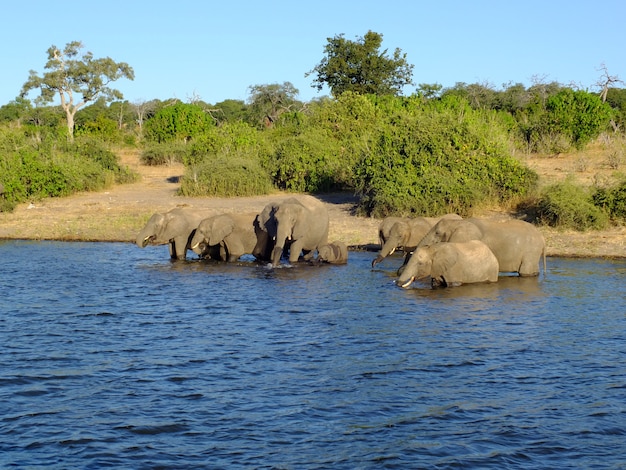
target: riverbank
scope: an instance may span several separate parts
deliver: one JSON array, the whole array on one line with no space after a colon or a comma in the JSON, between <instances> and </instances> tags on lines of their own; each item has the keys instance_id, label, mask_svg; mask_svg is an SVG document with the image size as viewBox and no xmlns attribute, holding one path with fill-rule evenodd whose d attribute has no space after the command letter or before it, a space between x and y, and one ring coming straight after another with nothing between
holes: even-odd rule
<instances>
[{"instance_id":1,"label":"riverbank","mask_svg":"<svg viewBox=\"0 0 626 470\"><path fill-rule=\"evenodd\" d=\"M110 241L133 242L136 235L153 213L166 211L177 206L205 208L217 214L224 212L250 212L261 211L267 202L293 196L284 192L263 196L235 198L190 198L176 195L183 169L182 165L151 167L141 165L133 153L122 154L122 162L140 174L142 179L135 183L115 186L102 192L79 194L63 198L51 198L20 205L11 213L0 213L0 239L58 240L73 241ZM547 256L626 258L626 227L613 227L607 230L586 232L564 231L546 227L539 227L547 241ZM355 198L350 194L332 194L319 196L327 206L330 218L329 241L340 240L354 248L375 249L378 242L377 229L381 220L353 215Z\"/></svg>"}]
</instances>

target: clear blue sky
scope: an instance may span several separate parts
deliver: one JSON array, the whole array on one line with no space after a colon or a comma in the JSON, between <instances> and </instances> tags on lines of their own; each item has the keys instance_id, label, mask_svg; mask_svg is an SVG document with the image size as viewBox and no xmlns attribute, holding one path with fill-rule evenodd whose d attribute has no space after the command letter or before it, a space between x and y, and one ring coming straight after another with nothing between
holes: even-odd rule
<instances>
[{"instance_id":1,"label":"clear blue sky","mask_svg":"<svg viewBox=\"0 0 626 470\"><path fill-rule=\"evenodd\" d=\"M491 84L497 88L509 83L531 85L534 77L595 91L601 64L605 64L610 74L626 81L626 2L622 0L589 1L575 0L474 0L335 1L251 0L214 1L108 0L96 2L60 0L33 0L21 2L8 2L3 6L0 33L3 46L3 71L0 75L0 105L8 103L17 96L31 69L43 75L47 49L52 45L62 48L70 41L81 41L96 58L109 57L118 62L127 62L135 71L135 81L121 80L113 84L131 102L177 97L185 102L196 96L211 104L227 99L247 99L251 85L291 82L299 91L299 99L306 101L329 93L311 88L312 78L303 76L322 60L327 38L343 33L347 39L354 40L371 30L383 35L383 46L392 54L397 47L407 54L407 61L414 65L413 76L415 83L438 83L448 88L458 82ZM411 86L404 93L411 94L416 88Z\"/></svg>"}]
</instances>

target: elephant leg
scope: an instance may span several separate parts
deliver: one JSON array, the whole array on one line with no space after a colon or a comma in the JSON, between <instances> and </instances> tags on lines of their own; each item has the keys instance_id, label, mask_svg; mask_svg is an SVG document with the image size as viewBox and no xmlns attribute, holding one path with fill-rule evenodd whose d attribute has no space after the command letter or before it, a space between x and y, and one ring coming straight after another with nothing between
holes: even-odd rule
<instances>
[{"instance_id":1,"label":"elephant leg","mask_svg":"<svg viewBox=\"0 0 626 470\"><path fill-rule=\"evenodd\" d=\"M307 261L312 259L315 253L314 250L303 250L304 255L303 258L303 259Z\"/></svg>"},{"instance_id":2,"label":"elephant leg","mask_svg":"<svg viewBox=\"0 0 626 470\"><path fill-rule=\"evenodd\" d=\"M173 244L175 248L175 258L179 260L185 260L186 258L187 245L188 241L187 237L177 237L173 239Z\"/></svg>"},{"instance_id":3,"label":"elephant leg","mask_svg":"<svg viewBox=\"0 0 626 470\"><path fill-rule=\"evenodd\" d=\"M413 251L408 251L405 255L403 263L398 269L397 271L397 275L401 277L402 273L406 267L407 264L413 253Z\"/></svg>"},{"instance_id":4,"label":"elephant leg","mask_svg":"<svg viewBox=\"0 0 626 470\"><path fill-rule=\"evenodd\" d=\"M303 248L304 242L300 241L301 240L297 240L292 242L290 246L289 253L289 260L290 264L294 264L298 261Z\"/></svg>"},{"instance_id":5,"label":"elephant leg","mask_svg":"<svg viewBox=\"0 0 626 470\"><path fill-rule=\"evenodd\" d=\"M176 259L176 247L175 240L174 242L173 240L168 243L169 252L171 260L172 259Z\"/></svg>"},{"instance_id":6,"label":"elephant leg","mask_svg":"<svg viewBox=\"0 0 626 470\"><path fill-rule=\"evenodd\" d=\"M520 277L535 277L539 275L539 271L537 266L533 266L532 264L523 262L518 273Z\"/></svg>"}]
</instances>

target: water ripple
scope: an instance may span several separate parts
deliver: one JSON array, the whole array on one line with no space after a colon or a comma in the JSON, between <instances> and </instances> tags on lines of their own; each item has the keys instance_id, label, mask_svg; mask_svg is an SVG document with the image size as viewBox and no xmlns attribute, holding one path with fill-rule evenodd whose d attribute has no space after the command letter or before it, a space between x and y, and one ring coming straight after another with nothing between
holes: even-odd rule
<instances>
[{"instance_id":1,"label":"water ripple","mask_svg":"<svg viewBox=\"0 0 626 470\"><path fill-rule=\"evenodd\" d=\"M352 253L348 266L299 266L275 270L249 263L170 262L161 247L140 250L135 245L43 242L0 242L0 259L12 269L0 271L0 339L3 367L0 377L0 466L19 468L435 468L620 468L624 466L626 423L625 263L620 261L550 259L548 277L526 279L504 277L496 284L434 290L423 284L406 291L393 286L394 256L379 270L370 269L371 253ZM38 264L24 263L23 259L39 259Z\"/></svg>"}]
</instances>

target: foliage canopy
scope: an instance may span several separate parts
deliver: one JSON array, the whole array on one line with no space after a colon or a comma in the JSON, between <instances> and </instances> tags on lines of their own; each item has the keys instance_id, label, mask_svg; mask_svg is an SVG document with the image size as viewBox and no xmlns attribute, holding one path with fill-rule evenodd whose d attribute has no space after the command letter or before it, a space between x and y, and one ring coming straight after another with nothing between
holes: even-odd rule
<instances>
[{"instance_id":1,"label":"foliage canopy","mask_svg":"<svg viewBox=\"0 0 626 470\"><path fill-rule=\"evenodd\" d=\"M312 87L322 90L325 84L329 87L333 96L337 97L347 91L351 91L358 94L393 95L400 95L404 86L412 84L412 73L413 65L408 63L405 54L397 47L391 57L387 54L387 50L380 51L383 35L369 30L365 36L354 41L345 39L343 34L328 38L328 42L324 49L325 57L309 72L304 76L315 75Z\"/></svg>"},{"instance_id":2,"label":"foliage canopy","mask_svg":"<svg viewBox=\"0 0 626 470\"><path fill-rule=\"evenodd\" d=\"M49 71L40 77L34 69L29 72L29 78L23 86L21 93L22 97L34 89L40 89L40 96L35 100L43 104L51 102L58 93L62 108L66 113L68 132L69 136L73 139L74 117L77 111L87 103L102 97L108 101L123 99L121 92L108 86L112 82L121 78L134 79L134 70L127 64L122 62L118 63L109 58L94 59L92 52L87 52L80 56L80 51L84 46L80 41L74 41L67 44L63 50L53 45L47 50L48 60L44 68Z\"/></svg>"}]
</instances>

